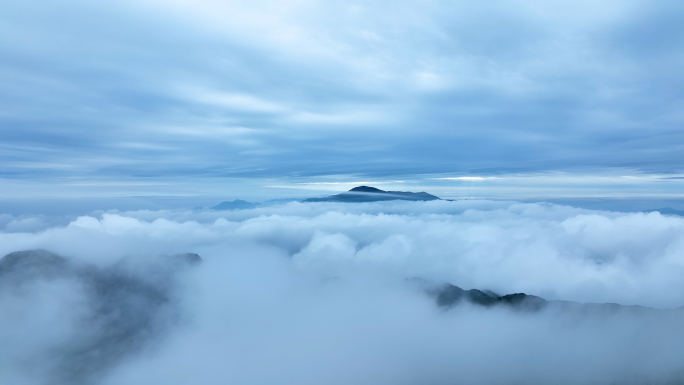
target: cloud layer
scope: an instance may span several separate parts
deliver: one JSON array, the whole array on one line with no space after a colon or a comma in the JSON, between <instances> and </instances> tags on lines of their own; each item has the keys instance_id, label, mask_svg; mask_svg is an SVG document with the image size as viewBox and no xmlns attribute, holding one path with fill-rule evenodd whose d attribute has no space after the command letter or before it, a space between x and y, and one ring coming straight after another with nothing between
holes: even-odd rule
<instances>
[{"instance_id":1,"label":"cloud layer","mask_svg":"<svg viewBox=\"0 0 684 385\"><path fill-rule=\"evenodd\" d=\"M48 220L29 217L6 222L0 249L0 254L23 249L44 248L66 255L89 259L92 253L104 262L132 253L176 253L183 250L196 251L210 260L217 250L226 255L241 247L265 247L290 259L297 268L325 278L363 271L378 271L399 277L419 277L448 282L469 288L486 288L505 293L522 291L552 299L609 302L655 306L678 306L684 303L684 297L678 294L681 283L684 218L656 213L625 213L586 210L559 205L485 201L434 201L412 203L386 202L371 204L297 203L239 211L141 211L104 213L100 217L82 216L65 226L49 227L37 232L17 232L23 228L30 230Z\"/></svg>"},{"instance_id":2,"label":"cloud layer","mask_svg":"<svg viewBox=\"0 0 684 385\"><path fill-rule=\"evenodd\" d=\"M549 308L535 314L502 308L487 309L462 305L450 310L441 309L410 277L505 293L525 292L551 299L674 308L684 305L684 286L680 279L684 265L684 218L672 216L583 210L566 206L484 201L434 202L382 202L369 204L297 203L239 211L132 211L80 217L64 225L48 225L40 231L0 232L0 254L23 249L45 248L105 270L120 265L122 256L141 279L155 282L150 256L191 251L199 253L205 261L176 285L177 313L183 315L169 333L142 351L128 355L101 375L101 384L170 383L318 384L322 383L401 384L466 382L476 384L549 383L587 384L642 383L682 380L682 310L641 311L637 308L600 311L572 311ZM4 377L21 374L21 367L8 365L8 359L45 352L77 335L72 325L88 307L79 304L88 292L68 281L29 284L34 301L19 301L13 292L2 292L2 302L16 310L0 319L5 332L28 337L10 344L1 357ZM58 307L64 327L40 315L55 312Z\"/></svg>"},{"instance_id":3,"label":"cloud layer","mask_svg":"<svg viewBox=\"0 0 684 385\"><path fill-rule=\"evenodd\" d=\"M0 45L1 71L0 155L3 179L69 183L124 183L133 192L159 191L155 184L192 180L205 184L213 178L243 178L262 181L346 175L380 179L416 178L425 175L483 175L559 171L591 172L614 168L653 173L682 172L681 55L677 55L684 30L679 22L683 9L677 1L605 1L601 3L525 0L476 4L466 1L379 1L337 4L317 1L259 1L248 4L228 0L123 2L66 0L47 4L30 0L0 5L0 27L6 37Z\"/></svg>"}]
</instances>

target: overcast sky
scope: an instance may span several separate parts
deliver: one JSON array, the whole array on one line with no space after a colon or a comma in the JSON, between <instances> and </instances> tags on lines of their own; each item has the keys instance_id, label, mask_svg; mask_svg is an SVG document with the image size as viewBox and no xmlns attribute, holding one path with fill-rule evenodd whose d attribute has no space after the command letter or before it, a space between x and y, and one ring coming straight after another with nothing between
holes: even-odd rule
<instances>
[{"instance_id":1,"label":"overcast sky","mask_svg":"<svg viewBox=\"0 0 684 385\"><path fill-rule=\"evenodd\" d=\"M5 187L2 197L48 194L77 195L250 195L273 197L303 194L294 188L343 190L359 182L408 189L430 186L441 195L490 182L506 195L506 188L518 188L511 195L576 191L578 195L633 194L678 194L684 184L684 75L684 2L672 0L566 1L555 0L465 1L386 1L340 2L297 0L149 0L55 1L27 0L0 3L0 181Z\"/></svg>"}]
</instances>

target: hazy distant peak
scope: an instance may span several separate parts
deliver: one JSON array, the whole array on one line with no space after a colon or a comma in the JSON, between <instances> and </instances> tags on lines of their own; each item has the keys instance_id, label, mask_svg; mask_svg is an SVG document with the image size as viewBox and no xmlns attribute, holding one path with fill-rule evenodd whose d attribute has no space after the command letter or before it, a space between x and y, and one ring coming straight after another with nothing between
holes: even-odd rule
<instances>
[{"instance_id":1,"label":"hazy distant peak","mask_svg":"<svg viewBox=\"0 0 684 385\"><path fill-rule=\"evenodd\" d=\"M231 201L224 201L217 205L212 207L213 210L235 210L250 209L255 208L260 206L259 204L238 199Z\"/></svg>"},{"instance_id":2,"label":"hazy distant peak","mask_svg":"<svg viewBox=\"0 0 684 385\"><path fill-rule=\"evenodd\" d=\"M427 201L434 200L440 200L440 198L425 192L386 191L370 186L357 186L346 192L326 197L316 198L310 198L303 201L306 202L370 202L392 200Z\"/></svg>"}]
</instances>

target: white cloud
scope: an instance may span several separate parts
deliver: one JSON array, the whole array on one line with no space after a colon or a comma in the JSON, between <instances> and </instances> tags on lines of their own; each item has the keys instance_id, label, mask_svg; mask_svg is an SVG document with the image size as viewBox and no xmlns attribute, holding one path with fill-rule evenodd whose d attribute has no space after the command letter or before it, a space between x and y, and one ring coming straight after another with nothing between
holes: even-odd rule
<instances>
[{"instance_id":1,"label":"white cloud","mask_svg":"<svg viewBox=\"0 0 684 385\"><path fill-rule=\"evenodd\" d=\"M524 292L552 299L675 307L684 305L684 218L653 214L592 211L557 205L485 201L460 201L402 202L396 201L367 204L299 203L237 211L149 211L111 212L96 216L82 216L68 223L33 232L0 232L0 254L22 249L45 248L101 266L116 265L122 256L143 261L148 255L198 252L206 261L181 284L183 322L151 348L129 358L112 372L102 373L103 384L272 383L311 384L402 384L458 382L477 384L520 382L539 383L598 384L661 381L681 376L681 311L642 313L631 310L577 313L549 309L536 314L462 306L447 312L438 309L431 298L405 278L419 277L435 282L449 282L465 288L491 289L502 294ZM15 318L0 317L1 327L41 336L48 323L35 317L57 306L40 286L36 292L44 301L23 302L5 291L1 300L15 307ZM24 349L14 342L0 359L9 360L35 352L46 352L58 341L49 336ZM71 297L77 302L79 289L65 286ZM64 303L63 309L84 310L78 305ZM2 222L8 227L15 217L6 217Z\"/></svg>"},{"instance_id":2,"label":"white cloud","mask_svg":"<svg viewBox=\"0 0 684 385\"><path fill-rule=\"evenodd\" d=\"M266 113L282 113L287 111L287 108L281 105L252 95L226 92L215 90L211 90L194 87L181 88L178 92L182 98L195 102L211 105L236 111L240 111Z\"/></svg>"},{"instance_id":3,"label":"white cloud","mask_svg":"<svg viewBox=\"0 0 684 385\"><path fill-rule=\"evenodd\" d=\"M443 180L453 180L472 181L481 181L491 179L497 179L494 177L486 177L468 176L464 176L462 177L452 177L438 178L436 179Z\"/></svg>"},{"instance_id":4,"label":"white cloud","mask_svg":"<svg viewBox=\"0 0 684 385\"><path fill-rule=\"evenodd\" d=\"M113 258L140 250L170 252L218 247L229 241L277 248L291 257L304 270L310 263L324 266L321 275L339 275L338 264L343 263L357 272L371 267L407 277L415 276L450 282L467 287L489 288L506 292L523 291L552 298L583 301L608 301L656 306L675 306L684 303L684 296L677 295L675 289L684 285L674 278L684 267L679 253L684 252L684 219L660 214L598 212L545 204L526 204L486 201L436 201L419 203L388 202L353 206L328 203L306 204L294 202L286 205L231 212L146 211L105 214L101 217L81 217L64 227L53 227L37 233L15 233L20 226L38 226L38 219L12 220L6 224L8 232L0 235L0 252L42 247L72 255L105 254Z\"/></svg>"}]
</instances>

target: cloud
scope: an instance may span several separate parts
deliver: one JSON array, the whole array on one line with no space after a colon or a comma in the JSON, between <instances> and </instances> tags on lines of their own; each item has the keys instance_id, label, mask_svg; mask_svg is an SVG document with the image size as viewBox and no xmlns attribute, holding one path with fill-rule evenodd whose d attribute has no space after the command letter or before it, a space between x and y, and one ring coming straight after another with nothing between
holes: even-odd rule
<instances>
[{"instance_id":1,"label":"cloud","mask_svg":"<svg viewBox=\"0 0 684 385\"><path fill-rule=\"evenodd\" d=\"M683 29L675 22L682 8L673 1L641 1L569 4L536 0L479 4L463 1L423 4L410 1L345 4L264 1L247 5L232 1L170 2L100 2L64 1L41 7L41 14L33 12L34 1L2 4L0 26L8 37L0 47L3 74L0 89L3 178L37 178L48 184L50 178L123 179L132 177L179 178L245 177L255 179L356 175L363 179L408 179L428 175L531 173L563 170L620 168L652 173L681 172L681 118L679 101L681 57L672 53Z\"/></svg>"},{"instance_id":2,"label":"cloud","mask_svg":"<svg viewBox=\"0 0 684 385\"><path fill-rule=\"evenodd\" d=\"M669 289L681 286L674 278L682 267L678 261L678 253L684 245L680 233L684 223L680 217L661 215L657 213L622 213L585 210L564 206L487 201L440 201L409 204L390 202L353 205L326 203L306 204L295 202L284 205L229 212L201 211L142 211L105 213L100 217L82 216L63 227L51 227L36 233L18 231L19 222L28 224L40 219L26 218L7 222L0 253L29 248L43 248L86 259L92 253L113 258L143 250L147 252L172 253L180 249L227 247L229 243L266 245L289 255L294 264L305 270L321 263L323 276L336 276L348 267L355 271L370 269L389 270L402 277L418 276L473 287L505 292L522 291L550 298L583 301L603 301L654 306L676 306L684 300Z\"/></svg>"},{"instance_id":3,"label":"cloud","mask_svg":"<svg viewBox=\"0 0 684 385\"><path fill-rule=\"evenodd\" d=\"M675 308L684 304L682 281L684 242L684 219L671 215L584 210L561 205L486 201L386 202L361 204L297 203L233 211L145 211L109 212L17 232L8 217L0 234L0 254L26 249L44 248L107 272L122 265L140 281L158 286L160 270L154 255L198 252L205 261L174 284L176 321L154 325L166 331L98 374L98 384L187 383L320 383L401 384L466 382L476 384L515 383L664 383L682 378L682 310L645 311L634 308L598 311L581 311L551 306L533 313L495 307L490 309L464 304L444 311L410 277L505 293L525 292L549 299ZM24 294L3 289L0 299L12 312L2 312L0 330L27 337L21 345L17 336L0 357L1 377L23 385L26 373L11 360L30 356L37 357L36 383L50 366L43 354L73 341L77 321L91 310L83 301L89 293L70 279L34 281ZM56 313L64 315L50 328Z\"/></svg>"},{"instance_id":4,"label":"cloud","mask_svg":"<svg viewBox=\"0 0 684 385\"><path fill-rule=\"evenodd\" d=\"M468 176L464 176L462 177L452 177L438 178L438 179L443 180L447 180L466 181L482 181L490 179L496 179L493 177L486 177Z\"/></svg>"}]
</instances>

